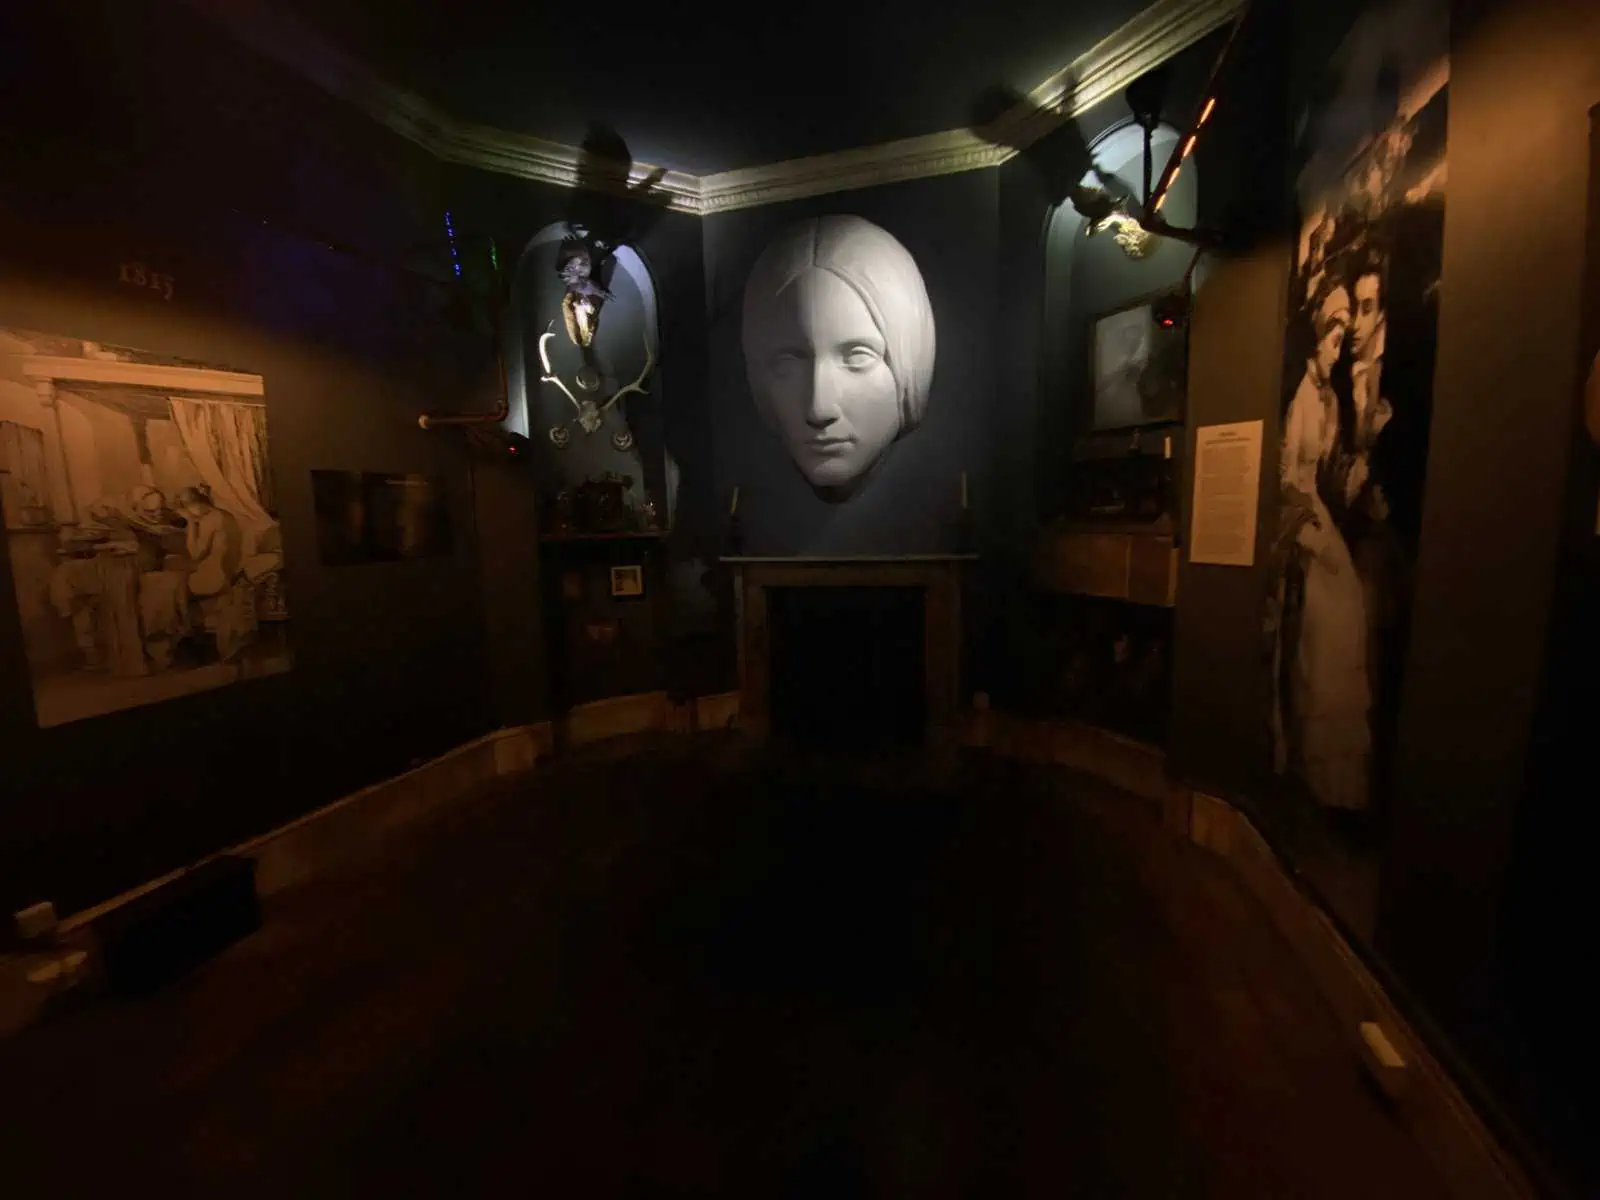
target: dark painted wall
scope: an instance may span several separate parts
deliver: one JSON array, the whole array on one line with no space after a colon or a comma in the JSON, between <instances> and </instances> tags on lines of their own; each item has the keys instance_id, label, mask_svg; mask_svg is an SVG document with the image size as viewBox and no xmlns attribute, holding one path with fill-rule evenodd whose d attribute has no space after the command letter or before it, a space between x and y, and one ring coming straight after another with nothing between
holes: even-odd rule
<instances>
[{"instance_id":1,"label":"dark painted wall","mask_svg":"<svg viewBox=\"0 0 1600 1200\"><path fill-rule=\"evenodd\" d=\"M294 667L291 673L46 730L36 729L8 567L0 567L0 728L8 765L0 786L0 909L47 898L69 911L271 826L498 724L486 684L484 610L472 516L472 477L462 443L419 431L415 418L425 407L490 399L489 342L452 334L441 318L444 291L414 271L440 250L438 167L369 122L225 40L182 6L136 3L81 12L7 6L5 108L16 117L2 150L0 324L54 331L254 371L265 378L270 446L283 529ZM456 539L450 558L325 570L317 563L309 475L314 467L426 472L446 478ZM177 279L171 302L118 285L118 263L137 258Z\"/></svg>"},{"instance_id":2,"label":"dark painted wall","mask_svg":"<svg viewBox=\"0 0 1600 1200\"><path fill-rule=\"evenodd\" d=\"M1287 140L1290 75L1309 78L1308 68L1294 66L1285 5L1255 5L1219 87L1219 109L1197 152L1201 173L1200 211L1204 225L1226 231L1234 242L1226 253L1206 257L1197 275L1190 338L1190 364L1181 520L1189 521L1194 433L1199 426L1262 419L1265 445L1256 569L1194 565L1181 556L1174 630L1173 695L1169 747L1175 769L1194 784L1236 797L1259 796L1271 768L1267 713L1269 677L1261 633L1265 541L1276 503L1273 445L1278 437L1284 321L1289 269Z\"/></svg>"},{"instance_id":3,"label":"dark painted wall","mask_svg":"<svg viewBox=\"0 0 1600 1200\"><path fill-rule=\"evenodd\" d=\"M489 409L500 387L487 303L489 238L511 262L538 227L572 216L632 237L659 282L662 347L653 393L683 475L676 554L694 553L710 525L712 453L705 384L705 311L700 222L684 216L440 164L354 110L236 44L187 6L139 0L126 4L7 6L0 23L7 59L0 98L20 118L0 149L0 210L6 250L0 262L0 321L236 367L264 376L272 459L282 518L295 667L290 674L45 731L35 727L8 566L0 567L0 713L9 762L0 797L0 908L48 898L69 911L271 826L496 726L549 716L535 479L524 464L472 444L460 430L420 431L418 413ZM456 538L452 558L325 570L316 563L308 472L316 468L428 472L446 477ZM177 277L172 302L118 288L117 264L134 258ZM442 215L452 210L470 299L453 293Z\"/></svg>"},{"instance_id":4,"label":"dark painted wall","mask_svg":"<svg viewBox=\"0 0 1600 1200\"><path fill-rule=\"evenodd\" d=\"M1434 416L1413 625L1396 771L1401 797L1384 873L1379 939L1383 951L1472 1052L1498 1057L1506 978L1504 957L1547 931L1541 924L1505 924L1509 865L1526 817L1539 821L1539 809L1524 813L1533 726L1545 655L1563 650L1547 642L1576 440L1588 169L1587 110L1600 99L1600 9L1559 0L1457 6L1452 41L1450 176ZM1584 1027L1570 1006L1523 1005L1521 1038L1549 1023L1571 1037ZM1517 222L1504 226L1508 182L1534 173L1541 181ZM1542 797L1564 809L1585 786L1574 779L1558 798ZM1584 868L1570 857L1556 857L1541 869ZM1548 981L1569 998L1576 975ZM1550 1062L1568 1055L1544 1037ZM1596 1179L1592 1149L1586 1152L1588 1183ZM1557 908L1543 914L1560 925L1568 915Z\"/></svg>"},{"instance_id":5,"label":"dark painted wall","mask_svg":"<svg viewBox=\"0 0 1600 1200\"><path fill-rule=\"evenodd\" d=\"M1578 429L1577 408L1589 107L1600 99L1600 15L1590 6L1553 0L1513 3L1453 4L1448 204L1433 417L1410 649L1401 710L1392 836L1385 845L1377 949L1386 967L1547 1146L1557 1123L1530 1102L1559 1052L1537 1063L1513 1048L1552 1022L1566 1039L1581 1027L1572 1005L1556 1001L1574 985L1570 943L1550 944L1569 892L1529 884L1545 873L1582 868L1574 857L1551 856L1551 805L1571 815L1572 789L1544 794L1542 834L1531 831L1523 813L1538 693L1550 648L1547 636ZM1186 565L1180 578L1172 762L1190 781L1264 806L1275 803L1267 771L1266 680L1260 633L1262 572ZM1196 299L1189 400L1192 425L1259 418L1267 423L1261 530L1273 529L1283 325L1290 243L1265 236L1252 251L1214 269ZM1294 8L1285 51L1287 115L1300 107L1294 89L1314 77L1353 14ZM1533 945L1544 948L1540 998L1507 976L1506 952L1526 970ZM1512 855L1518 854L1525 903L1507 906ZM1508 181L1535 178L1536 189L1515 188L1519 217L1507 221ZM1507 1006L1507 992L1523 994L1521 1008Z\"/></svg>"},{"instance_id":6,"label":"dark painted wall","mask_svg":"<svg viewBox=\"0 0 1600 1200\"><path fill-rule=\"evenodd\" d=\"M1556 1140L1570 1150L1568 1168L1583 1195L1600 1190L1600 1163L1592 1145L1595 1108L1586 1070L1568 1048L1581 1037L1600 999L1600 988L1583 956L1567 953L1566 933L1573 918L1591 904L1591 871L1586 840L1572 835L1574 784L1592 774L1594 717L1600 709L1600 575L1600 449L1585 433L1572 438L1563 541L1545 650L1540 701L1532 735L1529 788L1518 814L1511 852L1501 942L1506 1014L1521 1053L1511 1056L1513 1078L1535 1073L1547 1095L1528 1097L1556 1127ZM1600 105L1591 109L1586 276L1579 377L1584 379L1600 352Z\"/></svg>"},{"instance_id":7,"label":"dark painted wall","mask_svg":"<svg viewBox=\"0 0 1600 1200\"><path fill-rule=\"evenodd\" d=\"M1493 929L1513 815L1523 788L1529 730L1542 662L1576 411L1588 168L1586 109L1600 98L1600 13L1548 1L1458 14L1452 38L1450 177L1434 420L1397 780L1402 797L1385 885L1384 938L1387 952L1415 963L1417 983L1442 1003L1471 991ZM1540 172L1539 197L1513 229L1500 228L1507 180L1526 170Z\"/></svg>"}]
</instances>

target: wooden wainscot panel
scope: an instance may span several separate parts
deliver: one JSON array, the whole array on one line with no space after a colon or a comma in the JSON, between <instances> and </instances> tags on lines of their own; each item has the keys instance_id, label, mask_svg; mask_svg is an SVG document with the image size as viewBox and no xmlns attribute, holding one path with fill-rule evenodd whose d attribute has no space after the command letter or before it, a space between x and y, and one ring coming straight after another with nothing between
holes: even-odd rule
<instances>
[{"instance_id":1,"label":"wooden wainscot panel","mask_svg":"<svg viewBox=\"0 0 1600 1200\"><path fill-rule=\"evenodd\" d=\"M959 722L959 695L961 656L960 579L954 570L948 570L931 579L925 589L924 608L925 637L924 641L925 687L930 737L939 736L939 731L953 728Z\"/></svg>"},{"instance_id":2,"label":"wooden wainscot panel","mask_svg":"<svg viewBox=\"0 0 1600 1200\"><path fill-rule=\"evenodd\" d=\"M1171 607L1175 602L1178 554L1169 537L1155 536L1131 536L1129 540L1130 544L1127 599L1136 603Z\"/></svg>"},{"instance_id":3,"label":"wooden wainscot panel","mask_svg":"<svg viewBox=\"0 0 1600 1200\"><path fill-rule=\"evenodd\" d=\"M766 736L771 716L768 711L769 679L768 606L765 586L753 585L747 580L741 579L740 590L741 601L740 618L743 625L740 641L742 653L740 677L741 695L739 710L739 724L744 730L757 736Z\"/></svg>"},{"instance_id":4,"label":"wooden wainscot panel","mask_svg":"<svg viewBox=\"0 0 1600 1200\"><path fill-rule=\"evenodd\" d=\"M1050 590L1121 599L1127 596L1131 538L1123 534L1068 532L1057 532L1044 534L1036 553L1036 571L1040 585Z\"/></svg>"}]
</instances>

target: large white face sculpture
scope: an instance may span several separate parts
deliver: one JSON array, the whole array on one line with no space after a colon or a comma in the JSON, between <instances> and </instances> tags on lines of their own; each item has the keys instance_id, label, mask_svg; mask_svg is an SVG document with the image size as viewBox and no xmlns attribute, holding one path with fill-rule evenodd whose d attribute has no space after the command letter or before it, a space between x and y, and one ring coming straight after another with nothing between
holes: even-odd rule
<instances>
[{"instance_id":1,"label":"large white face sculpture","mask_svg":"<svg viewBox=\"0 0 1600 1200\"><path fill-rule=\"evenodd\" d=\"M914 259L894 237L876 225L856 216L829 216L805 221L784 231L760 256L746 285L743 307L743 347L749 383L758 409L783 438L793 460L809 483L827 493L846 495L896 439L916 427L925 410L935 359L935 325L927 293Z\"/></svg>"}]
</instances>

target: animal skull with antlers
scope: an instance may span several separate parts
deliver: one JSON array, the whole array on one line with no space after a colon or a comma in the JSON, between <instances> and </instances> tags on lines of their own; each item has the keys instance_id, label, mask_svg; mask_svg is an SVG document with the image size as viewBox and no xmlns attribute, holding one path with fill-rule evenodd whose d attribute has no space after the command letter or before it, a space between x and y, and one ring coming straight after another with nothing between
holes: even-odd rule
<instances>
[{"instance_id":1,"label":"animal skull with antlers","mask_svg":"<svg viewBox=\"0 0 1600 1200\"><path fill-rule=\"evenodd\" d=\"M539 354L543 370L541 382L551 384L558 388L574 406L579 426L585 434L593 434L601 427L605 413L622 397L631 393L649 395L643 385L654 366L654 359L648 336L645 337L646 360L643 368L634 381L619 388L600 404L586 398L580 400L552 368L548 350L548 342L556 336L552 325L539 339ZM551 440L559 447L568 443L565 425L556 425L550 431Z\"/></svg>"}]
</instances>

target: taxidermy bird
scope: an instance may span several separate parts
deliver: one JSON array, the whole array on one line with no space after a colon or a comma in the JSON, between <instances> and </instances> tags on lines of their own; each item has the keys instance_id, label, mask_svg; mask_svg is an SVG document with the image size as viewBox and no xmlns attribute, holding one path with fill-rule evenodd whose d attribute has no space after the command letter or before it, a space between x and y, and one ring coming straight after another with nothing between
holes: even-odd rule
<instances>
[{"instance_id":1,"label":"taxidermy bird","mask_svg":"<svg viewBox=\"0 0 1600 1200\"><path fill-rule=\"evenodd\" d=\"M1114 230L1114 241L1125 253L1136 259L1146 257L1154 243L1154 236L1142 226L1137 216L1130 212L1130 204L1126 198L1116 196L1106 189L1083 185L1072 188L1069 198L1077 212L1085 218L1085 234L1091 237L1108 228Z\"/></svg>"},{"instance_id":2,"label":"taxidermy bird","mask_svg":"<svg viewBox=\"0 0 1600 1200\"><path fill-rule=\"evenodd\" d=\"M562 303L564 321L569 338L580 347L588 347L593 340L601 306L611 295L593 276L595 262L590 242L577 232L564 241L558 260L558 271L566 287Z\"/></svg>"},{"instance_id":3,"label":"taxidermy bird","mask_svg":"<svg viewBox=\"0 0 1600 1200\"><path fill-rule=\"evenodd\" d=\"M1077 212L1084 218L1089 228L1093 229L1108 219L1119 207L1118 200L1106 189L1079 184L1071 188L1068 198Z\"/></svg>"}]
</instances>

